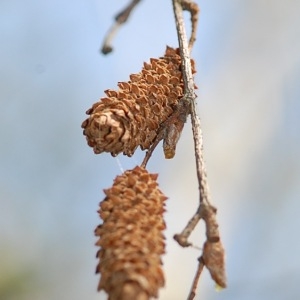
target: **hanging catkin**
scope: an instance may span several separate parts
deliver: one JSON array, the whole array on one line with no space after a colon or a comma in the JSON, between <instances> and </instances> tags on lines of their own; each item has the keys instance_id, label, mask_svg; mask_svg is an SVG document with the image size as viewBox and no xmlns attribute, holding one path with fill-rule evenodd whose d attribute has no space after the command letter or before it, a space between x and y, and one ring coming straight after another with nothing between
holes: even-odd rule
<instances>
[{"instance_id":1,"label":"hanging catkin","mask_svg":"<svg viewBox=\"0 0 300 300\"><path fill-rule=\"evenodd\" d=\"M149 63L145 63L140 73L130 75L130 81L118 83L119 90L105 90L106 97L101 98L99 102L95 103L86 113L90 116L82 123L83 133L86 137L88 145L92 147L95 153L109 152L114 156L122 152L126 155L131 156L139 145L142 150L149 148L157 135L158 130L160 126L173 112L179 99L183 97L183 82L181 68L181 60L178 49L167 47L164 57L157 59L151 58Z\"/></svg>"},{"instance_id":2,"label":"hanging catkin","mask_svg":"<svg viewBox=\"0 0 300 300\"><path fill-rule=\"evenodd\" d=\"M149 174L148 171L140 167L136 167L132 170L125 171L122 175L116 177L113 186L109 189L104 190L106 197L100 204L99 214L104 223L98 226L95 231L95 235L99 237L96 245L101 247L97 254L99 261L96 272L101 274L98 290L104 289L108 294L110 300L116 300L147 299L158 296L158 289L164 285L164 278L161 266L161 256L165 251L164 237L162 232L165 228L165 223L163 219L164 205L166 198L158 188L157 180L157 174Z\"/></svg>"}]
</instances>

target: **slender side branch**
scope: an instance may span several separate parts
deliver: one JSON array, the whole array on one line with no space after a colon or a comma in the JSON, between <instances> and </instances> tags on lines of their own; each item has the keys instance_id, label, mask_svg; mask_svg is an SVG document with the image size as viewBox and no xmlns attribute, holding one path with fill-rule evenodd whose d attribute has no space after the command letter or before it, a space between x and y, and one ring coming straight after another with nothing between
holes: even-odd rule
<instances>
[{"instance_id":1,"label":"slender side branch","mask_svg":"<svg viewBox=\"0 0 300 300\"><path fill-rule=\"evenodd\" d=\"M198 19L200 10L198 6L195 2L190 2L192 1L184 0L186 1L182 1L182 9L185 10L189 11L191 15L191 19L192 27L191 36L189 42L189 48L191 52L193 46L196 39L196 35L198 23Z\"/></svg>"},{"instance_id":2,"label":"slender side branch","mask_svg":"<svg viewBox=\"0 0 300 300\"><path fill-rule=\"evenodd\" d=\"M196 213L194 215L189 221L186 226L180 234L176 234L174 235L174 239L178 242L180 246L185 247L191 246L192 245L189 241L188 243L188 238L198 223L201 219L202 218L201 211L198 209Z\"/></svg>"},{"instance_id":3,"label":"slender side branch","mask_svg":"<svg viewBox=\"0 0 300 300\"><path fill-rule=\"evenodd\" d=\"M105 37L102 47L101 51L103 54L107 54L113 51L112 42L113 39L119 29L122 25L124 23L127 21L131 13L135 7L141 0L132 0L125 9L124 9L119 13L117 14L115 18L115 22L111 27Z\"/></svg>"},{"instance_id":4,"label":"slender side branch","mask_svg":"<svg viewBox=\"0 0 300 300\"><path fill-rule=\"evenodd\" d=\"M182 71L185 88L186 96L190 101L194 101L196 97L194 90L194 83L192 73L190 54L187 41L187 37L185 29L184 22L182 14L183 13L182 2L181 0L172 0L175 18L178 37L179 46L182 60Z\"/></svg>"},{"instance_id":5,"label":"slender side branch","mask_svg":"<svg viewBox=\"0 0 300 300\"><path fill-rule=\"evenodd\" d=\"M197 268L197 269L193 282L189 295L187 299L188 300L193 300L196 294L197 285L199 280L204 267L204 264L202 259L201 256L198 260L199 262Z\"/></svg>"},{"instance_id":6,"label":"slender side branch","mask_svg":"<svg viewBox=\"0 0 300 300\"><path fill-rule=\"evenodd\" d=\"M204 162L203 153L203 139L200 120L199 116L198 116L196 111L195 102L191 102L191 118L192 126L194 141L194 146L196 159L197 175L199 184L200 196L200 203L202 202L208 204L206 205L210 205L210 197L209 188L207 180L207 175Z\"/></svg>"},{"instance_id":7,"label":"slender side branch","mask_svg":"<svg viewBox=\"0 0 300 300\"><path fill-rule=\"evenodd\" d=\"M149 160L152 155L153 152L161 140L163 139L164 133L162 130L159 130L159 132L155 139L155 140L148 151L147 151L145 156L140 166L145 169Z\"/></svg>"}]
</instances>

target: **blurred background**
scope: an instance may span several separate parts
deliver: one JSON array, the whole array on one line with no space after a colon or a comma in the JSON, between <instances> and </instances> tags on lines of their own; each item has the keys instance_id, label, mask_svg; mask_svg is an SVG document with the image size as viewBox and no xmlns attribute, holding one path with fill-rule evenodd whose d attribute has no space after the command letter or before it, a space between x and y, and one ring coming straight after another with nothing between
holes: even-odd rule
<instances>
[{"instance_id":1,"label":"blurred background","mask_svg":"<svg viewBox=\"0 0 300 300\"><path fill-rule=\"evenodd\" d=\"M104 196L101 189L111 187L114 177L140 163L144 155L140 150L131 158L120 155L117 160L108 154L95 155L87 145L80 126L85 117L85 111L102 96L105 89L116 88L118 81L127 81L129 74L139 72L144 61L163 55L166 45L178 46L171 1L142 1L114 41L115 52L107 56L100 55L99 49L116 13L126 5L127 1L68 1L1 0L0 5L0 69L1 75L0 146L0 300L51 300L107 299L104 292L96 292L99 276L94 274L97 262L94 229L100 222L97 213L98 205ZM207 271L202 274L196 298L210 300L297 299L299 294L300 270L299 207L300 183L300 2L296 0L278 1L244 0L199 1L201 12L198 34L193 56L197 63L198 107L204 134L204 151L213 203L218 209L218 220L227 255L228 288L218 293ZM160 187L168 197L166 217L167 252L163 259L167 285L160 292L160 300L186 299L194 276L200 250L180 248L172 238L175 233L179 233L197 208L198 194L190 119L177 146L177 154L173 160L164 160L160 144L149 163L149 171L159 174ZM203 239L203 223L191 236L192 243L201 247ZM189 16L185 15L189 29Z\"/></svg>"}]
</instances>

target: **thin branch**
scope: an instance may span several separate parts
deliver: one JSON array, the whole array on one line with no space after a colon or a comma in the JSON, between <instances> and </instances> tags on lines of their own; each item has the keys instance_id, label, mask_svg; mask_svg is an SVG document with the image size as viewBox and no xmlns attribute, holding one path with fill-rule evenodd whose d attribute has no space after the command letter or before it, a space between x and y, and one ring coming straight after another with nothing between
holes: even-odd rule
<instances>
[{"instance_id":1,"label":"thin branch","mask_svg":"<svg viewBox=\"0 0 300 300\"><path fill-rule=\"evenodd\" d=\"M164 133L162 132L164 131L160 130L149 150L147 151L145 156L140 166L145 169L149 160L152 155L152 154L156 147L163 138Z\"/></svg>"},{"instance_id":2,"label":"thin branch","mask_svg":"<svg viewBox=\"0 0 300 300\"><path fill-rule=\"evenodd\" d=\"M196 213L194 215L189 221L186 226L180 234L176 234L174 235L174 239L183 247L187 247L192 245L189 241L188 243L188 239L190 235L193 231L196 226L201 219L202 218L201 211L198 209Z\"/></svg>"},{"instance_id":3,"label":"thin branch","mask_svg":"<svg viewBox=\"0 0 300 300\"><path fill-rule=\"evenodd\" d=\"M184 98L188 100L190 104L190 109L192 125L193 132L194 146L196 161L197 174L199 186L200 198L200 203L203 202L210 203L209 191L206 172L204 164L203 153L203 147L201 127L200 120L197 114L196 110L195 101L196 97L194 89L194 82L192 72L190 56L187 42L187 38L184 24L183 15L182 1L178 0L172 0L173 4L177 30L180 49L181 56L182 60L182 70L185 89L185 93Z\"/></svg>"},{"instance_id":4,"label":"thin branch","mask_svg":"<svg viewBox=\"0 0 300 300\"><path fill-rule=\"evenodd\" d=\"M194 83L191 65L190 52L194 42L196 33L196 27L198 19L197 15L199 11L197 4L187 0L172 0L175 18L182 63L182 71L184 83L184 96L182 101L188 101L190 109L194 143L194 147L196 162L196 167L199 189L199 206L196 213L190 220L184 229L180 234L176 234L174 238L181 246L186 247L192 244L188 242L188 238L201 218L204 220L206 228L206 240L204 244L202 255L200 259L198 268L188 300L192 300L194 298L197 285L204 265L206 266L215 282L222 287L226 287L226 283L224 255L224 250L220 239L216 217L216 209L210 203L210 197L206 171L203 156L203 142L200 119L197 114L195 101L196 97L194 89ZM184 24L183 13L185 9L191 11L192 31L189 47Z\"/></svg>"},{"instance_id":5,"label":"thin branch","mask_svg":"<svg viewBox=\"0 0 300 300\"><path fill-rule=\"evenodd\" d=\"M183 17L183 11L182 2L184 1L178 0L172 0L176 24L176 26L180 51L182 62L182 70L185 89L186 96L190 101L194 101L196 97L194 90L194 82L192 74L191 61L190 56L190 52L188 47L187 38Z\"/></svg>"},{"instance_id":6,"label":"thin branch","mask_svg":"<svg viewBox=\"0 0 300 300\"><path fill-rule=\"evenodd\" d=\"M111 27L106 35L102 46L101 51L103 54L107 54L113 51L112 42L113 39L117 32L120 28L128 19L131 13L135 7L141 0L132 0L128 5L128 6L124 8L121 12L117 14L115 18L115 22Z\"/></svg>"},{"instance_id":7,"label":"thin branch","mask_svg":"<svg viewBox=\"0 0 300 300\"><path fill-rule=\"evenodd\" d=\"M185 10L189 11L191 15L191 21L192 27L191 36L189 42L189 46L190 52L193 47L194 43L196 39L197 27L198 26L199 14L200 10L198 6L195 2L187 1L188 0L180 2L182 3L182 9Z\"/></svg>"},{"instance_id":8,"label":"thin branch","mask_svg":"<svg viewBox=\"0 0 300 300\"><path fill-rule=\"evenodd\" d=\"M196 294L197 285L204 267L204 264L202 259L201 256L198 260L199 262L197 268L197 269L193 282L190 292L188 296L187 300L193 300Z\"/></svg>"}]
</instances>

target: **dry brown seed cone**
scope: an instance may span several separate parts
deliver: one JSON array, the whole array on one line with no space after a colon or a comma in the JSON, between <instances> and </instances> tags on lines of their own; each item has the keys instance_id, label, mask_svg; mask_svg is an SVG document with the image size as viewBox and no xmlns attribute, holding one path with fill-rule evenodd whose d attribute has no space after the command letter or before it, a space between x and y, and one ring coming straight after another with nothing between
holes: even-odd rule
<instances>
[{"instance_id":1,"label":"dry brown seed cone","mask_svg":"<svg viewBox=\"0 0 300 300\"><path fill-rule=\"evenodd\" d=\"M155 139L160 124L166 120L172 113L178 101L183 95L183 83L181 69L181 60L178 49L167 47L164 57L157 59L151 58L149 63L145 63L140 73L130 75L130 81L126 82L118 82L118 91L110 90L105 91L107 96L102 98L96 103L86 112L91 116L82 123L83 133L86 137L88 145L92 147L95 153L109 152L114 156L122 152L126 155L131 156L139 145L142 150L148 149Z\"/></svg>"},{"instance_id":2,"label":"dry brown seed cone","mask_svg":"<svg viewBox=\"0 0 300 300\"><path fill-rule=\"evenodd\" d=\"M157 180L157 174L149 174L147 170L136 166L133 170L127 171L121 175L116 177L113 186L109 189L104 190L106 197L100 204L99 214L103 221L103 224L97 227L94 234L100 238L95 244L101 248L97 254L99 261L96 272L101 274L98 290L104 289L108 294L110 300L122 300L127 299L133 300L137 299L142 300L158 296L158 289L164 285L164 278L161 266L161 256L165 250L164 236L162 232L165 228L165 224L163 219L164 205L166 198L158 188Z\"/></svg>"}]
</instances>

